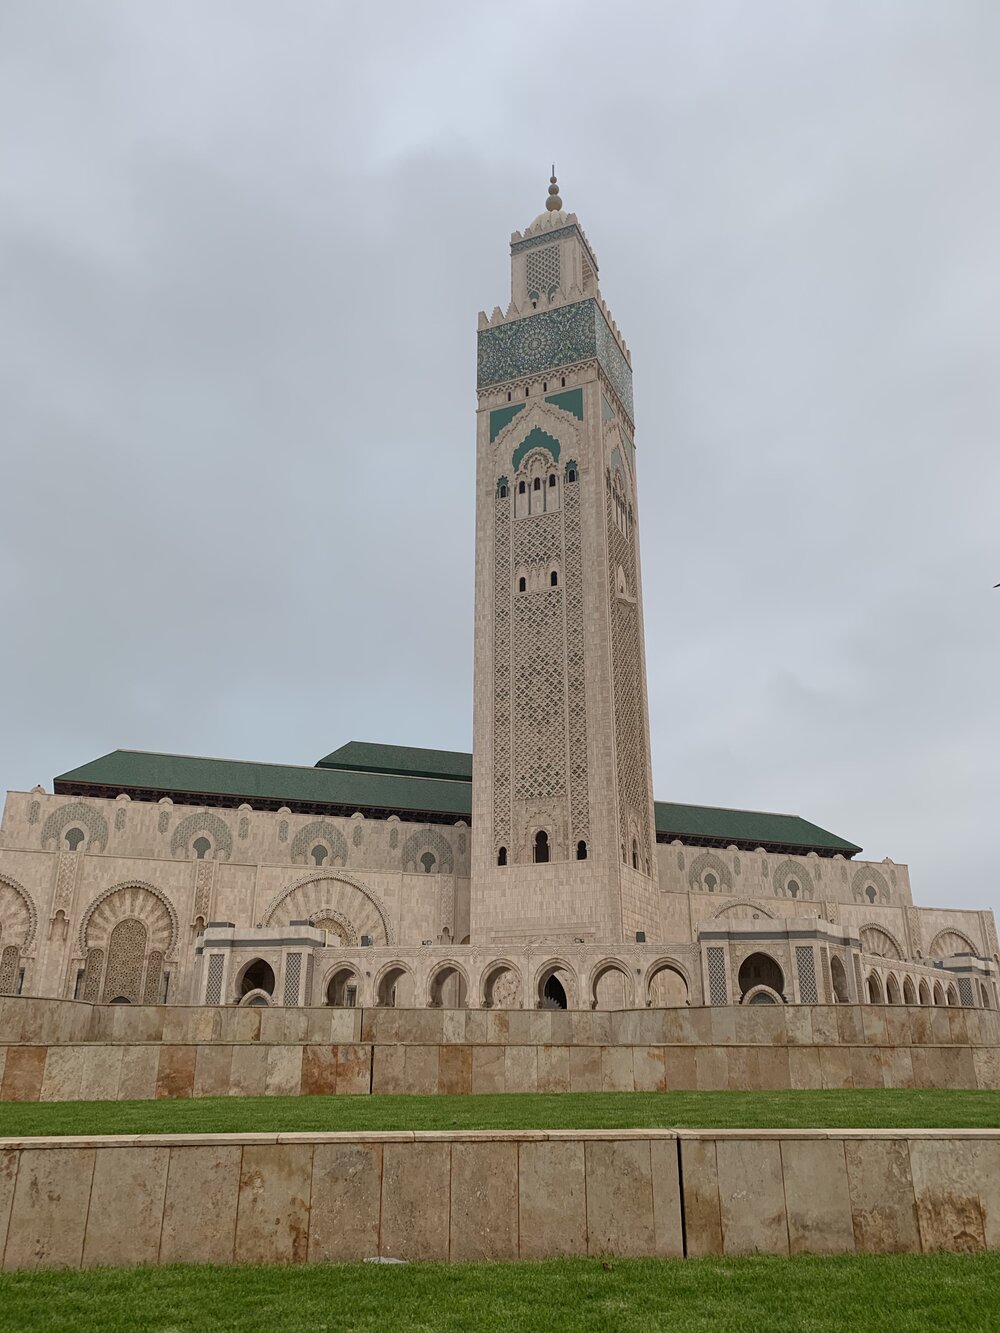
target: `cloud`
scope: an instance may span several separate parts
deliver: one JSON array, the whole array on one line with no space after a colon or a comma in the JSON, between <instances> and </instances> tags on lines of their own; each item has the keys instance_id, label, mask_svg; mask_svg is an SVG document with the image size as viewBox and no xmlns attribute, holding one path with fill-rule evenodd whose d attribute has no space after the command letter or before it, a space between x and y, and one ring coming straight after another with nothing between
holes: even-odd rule
<instances>
[{"instance_id":1,"label":"cloud","mask_svg":"<svg viewBox=\"0 0 1000 1333\"><path fill-rule=\"evenodd\" d=\"M507 236L541 208L550 159L601 260L602 287L634 351L646 626L656 792L665 799L793 810L911 868L918 902L995 905L1000 554L998 550L1000 277L997 260L1000 17L989 3L618 5L332 7L317 3L58 4L9 6L0 20L0 399L4 429L0 691L6 709L1 783L21 790L118 745L308 763L351 736L462 749L471 741L475 315L507 298Z\"/></svg>"}]
</instances>

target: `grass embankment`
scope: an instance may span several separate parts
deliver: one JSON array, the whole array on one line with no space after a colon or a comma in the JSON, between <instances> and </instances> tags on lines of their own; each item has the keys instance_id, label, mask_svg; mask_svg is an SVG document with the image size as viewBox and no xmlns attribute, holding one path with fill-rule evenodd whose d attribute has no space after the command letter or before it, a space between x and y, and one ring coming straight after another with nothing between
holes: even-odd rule
<instances>
[{"instance_id":1,"label":"grass embankment","mask_svg":"<svg viewBox=\"0 0 1000 1333\"><path fill-rule=\"evenodd\" d=\"M890 1090L867 1089L754 1092L585 1093L452 1096L357 1096L243 1097L114 1102L0 1103L0 1136L55 1135L359 1131L400 1130L696 1127L717 1128L995 1128L1000 1126L1000 1092L968 1090Z\"/></svg>"},{"instance_id":2,"label":"grass embankment","mask_svg":"<svg viewBox=\"0 0 1000 1333\"><path fill-rule=\"evenodd\" d=\"M846 1329L897 1331L996 1328L1000 1252L971 1255L867 1256L677 1260L570 1260L490 1265L333 1266L134 1269L19 1273L0 1276L0 1302L4 1330L162 1330L239 1329L241 1333L273 1333L273 1329L433 1330L437 1333L516 1330L520 1333L628 1333L651 1329L731 1331Z\"/></svg>"}]
</instances>

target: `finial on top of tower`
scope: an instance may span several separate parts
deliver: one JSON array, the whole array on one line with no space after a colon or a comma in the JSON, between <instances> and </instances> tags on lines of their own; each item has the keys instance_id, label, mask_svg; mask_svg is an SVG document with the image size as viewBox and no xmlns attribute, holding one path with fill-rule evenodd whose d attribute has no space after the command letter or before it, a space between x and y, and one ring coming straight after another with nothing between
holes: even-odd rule
<instances>
[{"instance_id":1,"label":"finial on top of tower","mask_svg":"<svg viewBox=\"0 0 1000 1333\"><path fill-rule=\"evenodd\" d=\"M559 195L559 189L555 172L555 167L553 162L552 167L552 172L548 189L548 197L546 201L546 209L549 211L557 211L562 209L562 201Z\"/></svg>"}]
</instances>

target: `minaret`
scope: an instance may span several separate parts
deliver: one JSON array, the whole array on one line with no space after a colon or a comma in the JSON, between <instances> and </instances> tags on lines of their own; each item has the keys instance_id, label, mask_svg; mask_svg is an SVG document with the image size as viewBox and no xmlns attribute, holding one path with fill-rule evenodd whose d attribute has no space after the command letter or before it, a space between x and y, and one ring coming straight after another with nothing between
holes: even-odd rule
<instances>
[{"instance_id":1,"label":"minaret","mask_svg":"<svg viewBox=\"0 0 1000 1333\"><path fill-rule=\"evenodd\" d=\"M507 310L479 316L473 834L471 942L626 942L657 926L658 909L639 557L630 352L598 290L598 263L575 215L564 211L553 167L545 211L511 239L511 299Z\"/></svg>"}]
</instances>

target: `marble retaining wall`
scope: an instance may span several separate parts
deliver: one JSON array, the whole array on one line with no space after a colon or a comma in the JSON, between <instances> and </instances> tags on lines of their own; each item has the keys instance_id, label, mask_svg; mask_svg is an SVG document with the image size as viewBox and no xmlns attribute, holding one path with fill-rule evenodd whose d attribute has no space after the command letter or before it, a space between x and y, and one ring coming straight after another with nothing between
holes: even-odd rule
<instances>
[{"instance_id":1,"label":"marble retaining wall","mask_svg":"<svg viewBox=\"0 0 1000 1333\"><path fill-rule=\"evenodd\" d=\"M512 1260L570 1255L677 1256L706 1254L900 1252L1000 1248L1000 1131L679 1131L637 1130L70 1138L0 1140L0 1238L4 1270L186 1262L287 1263L360 1260L378 1255L409 1260Z\"/></svg>"},{"instance_id":2,"label":"marble retaining wall","mask_svg":"<svg viewBox=\"0 0 1000 1333\"><path fill-rule=\"evenodd\" d=\"M269 1043L259 1041L238 1043L214 1042L195 1045L86 1043L54 1046L21 1045L0 1047L0 1101L130 1100L185 1097L397 1093L431 1094L699 1090L775 1090L805 1088L1000 1088L1000 1051L997 1047L840 1045L819 1046L705 1045L570 1045Z\"/></svg>"},{"instance_id":3,"label":"marble retaining wall","mask_svg":"<svg viewBox=\"0 0 1000 1333\"><path fill-rule=\"evenodd\" d=\"M184 1045L211 1042L420 1044L425 1045L710 1045L815 1046L871 1044L885 1046L1000 1046L1000 1014L982 1009L859 1005L829 1006L730 1006L602 1011L425 1009L241 1008L236 1007L92 1005L84 1002L26 997L1 997L0 1002L0 1044L50 1045L95 1042L129 1044L151 1042Z\"/></svg>"}]
</instances>

